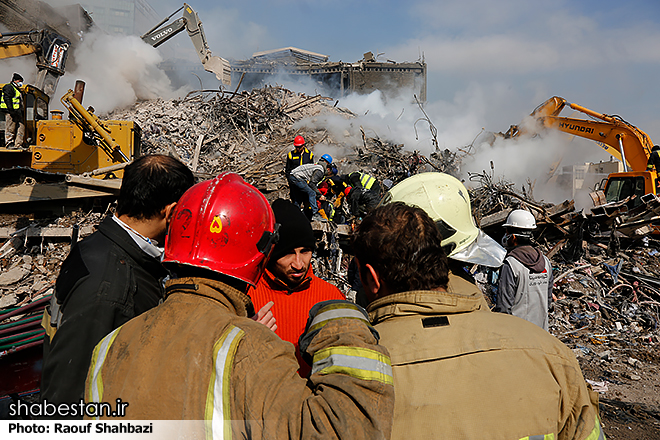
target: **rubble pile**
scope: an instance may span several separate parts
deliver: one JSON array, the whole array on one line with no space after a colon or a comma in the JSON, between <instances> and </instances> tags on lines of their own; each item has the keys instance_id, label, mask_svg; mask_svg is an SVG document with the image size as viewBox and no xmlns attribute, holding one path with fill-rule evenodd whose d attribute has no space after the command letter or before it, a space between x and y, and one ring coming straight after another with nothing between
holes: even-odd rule
<instances>
[{"instance_id":1,"label":"rubble pile","mask_svg":"<svg viewBox=\"0 0 660 440\"><path fill-rule=\"evenodd\" d=\"M44 334L41 322L43 311L54 291L54 285L62 263L68 254L71 242L90 234L101 219L103 213L88 213L74 212L73 214L52 219L37 219L30 215L20 216L0 216L0 360L5 357L40 344Z\"/></svg>"},{"instance_id":2,"label":"rubble pile","mask_svg":"<svg viewBox=\"0 0 660 440\"><path fill-rule=\"evenodd\" d=\"M309 146L323 143L342 148L347 154L339 160L340 172L350 172L358 169L371 171L377 178L397 181L416 173L421 166L431 161L417 153L403 152L403 145L395 145L380 139L368 137L360 126L361 143L355 145L347 132L345 138L337 139L329 130L304 123L320 115L337 115L347 119L357 117L349 110L331 105L330 99L317 95L311 96L293 92L282 87L265 86L259 89L237 93L218 91L196 91L179 100L157 100L140 102L129 108L116 111L108 115L108 119L135 120L142 128L142 153L171 154L180 159L201 177L212 177L223 171L234 171L267 195L269 199L288 196L288 187L283 173L286 154L292 149L292 139L299 134L304 136Z\"/></svg>"}]
</instances>

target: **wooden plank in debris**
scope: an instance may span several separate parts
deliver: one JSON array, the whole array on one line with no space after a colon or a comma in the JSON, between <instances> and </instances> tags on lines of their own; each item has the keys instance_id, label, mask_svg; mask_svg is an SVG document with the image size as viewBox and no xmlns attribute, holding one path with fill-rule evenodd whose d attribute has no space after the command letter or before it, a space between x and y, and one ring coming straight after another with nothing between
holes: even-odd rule
<instances>
[{"instance_id":1,"label":"wooden plank in debris","mask_svg":"<svg viewBox=\"0 0 660 440\"><path fill-rule=\"evenodd\" d=\"M292 112L298 109L316 102L320 100L321 99L321 95L315 95L315 96L292 105L286 107L281 110L284 112Z\"/></svg>"},{"instance_id":2,"label":"wooden plank in debris","mask_svg":"<svg viewBox=\"0 0 660 440\"><path fill-rule=\"evenodd\" d=\"M559 204L554 205L546 210L548 217L552 217L564 214L568 212L574 211L575 207L574 206L574 200L567 200Z\"/></svg>"},{"instance_id":3,"label":"wooden plank in debris","mask_svg":"<svg viewBox=\"0 0 660 440\"><path fill-rule=\"evenodd\" d=\"M486 216L482 217L478 226L482 229L486 228L490 226L496 225L505 221L512 209L509 208Z\"/></svg>"},{"instance_id":4,"label":"wooden plank in debris","mask_svg":"<svg viewBox=\"0 0 660 440\"><path fill-rule=\"evenodd\" d=\"M65 177L68 184L75 185L80 185L94 188L104 190L102 191L109 190L114 193L118 194L121 187L122 179L102 179L83 176L70 174Z\"/></svg>"},{"instance_id":5,"label":"wooden plank in debris","mask_svg":"<svg viewBox=\"0 0 660 440\"><path fill-rule=\"evenodd\" d=\"M14 185L6 187L0 189L0 204L9 204L25 202L32 202L47 201L63 199L71 199L101 197L114 195L115 190L89 189L63 183L52 183L44 184L39 183L32 185Z\"/></svg>"},{"instance_id":6,"label":"wooden plank in debris","mask_svg":"<svg viewBox=\"0 0 660 440\"><path fill-rule=\"evenodd\" d=\"M18 236L24 237L27 235L28 238L33 237L56 238L63 237L72 237L73 227L49 227L31 226L26 228L4 227L0 227L0 239L3 240L7 239L18 232ZM94 226L84 226L80 228L79 235L84 236L89 235L94 232Z\"/></svg>"},{"instance_id":7,"label":"wooden plank in debris","mask_svg":"<svg viewBox=\"0 0 660 440\"><path fill-rule=\"evenodd\" d=\"M199 158L200 153L204 138L205 134L201 134L198 138L195 149L192 163L191 167L193 172L196 172L197 170Z\"/></svg>"}]
</instances>

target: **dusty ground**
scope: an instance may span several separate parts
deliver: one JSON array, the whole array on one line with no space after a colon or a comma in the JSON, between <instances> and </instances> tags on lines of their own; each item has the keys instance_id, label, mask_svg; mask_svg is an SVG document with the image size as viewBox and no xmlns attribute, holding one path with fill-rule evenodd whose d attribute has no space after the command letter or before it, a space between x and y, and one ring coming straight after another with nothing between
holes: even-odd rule
<instances>
[{"instance_id":1,"label":"dusty ground","mask_svg":"<svg viewBox=\"0 0 660 440\"><path fill-rule=\"evenodd\" d=\"M653 440L660 439L660 355L657 351L657 344L642 344L627 346L626 341L609 340L606 345L586 344L591 353L580 355L585 349L576 350L585 379L601 384L603 391L599 392L601 417L606 437L611 440ZM568 341L563 341L571 347L575 345ZM579 344L584 348L585 344Z\"/></svg>"}]
</instances>

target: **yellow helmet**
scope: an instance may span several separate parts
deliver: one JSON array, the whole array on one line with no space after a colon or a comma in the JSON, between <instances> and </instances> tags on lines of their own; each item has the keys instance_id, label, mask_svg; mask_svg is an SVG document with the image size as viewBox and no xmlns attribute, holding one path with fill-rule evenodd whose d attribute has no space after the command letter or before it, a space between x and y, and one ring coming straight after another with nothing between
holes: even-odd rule
<instances>
[{"instance_id":1,"label":"yellow helmet","mask_svg":"<svg viewBox=\"0 0 660 440\"><path fill-rule=\"evenodd\" d=\"M469 194L464 185L456 178L448 174L436 172L427 172L412 176L393 186L383 198L381 204L399 201L422 208L436 223L443 237L442 245L449 257L462 261L494 267L498 267L502 264L506 251L491 238L477 228L472 215Z\"/></svg>"}]
</instances>

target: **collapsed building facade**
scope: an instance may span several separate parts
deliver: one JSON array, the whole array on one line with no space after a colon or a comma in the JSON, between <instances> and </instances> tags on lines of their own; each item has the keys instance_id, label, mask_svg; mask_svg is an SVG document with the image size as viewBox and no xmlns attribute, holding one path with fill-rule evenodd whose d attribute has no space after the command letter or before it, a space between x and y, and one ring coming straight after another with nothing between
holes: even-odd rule
<instances>
[{"instance_id":1,"label":"collapsed building facade","mask_svg":"<svg viewBox=\"0 0 660 440\"><path fill-rule=\"evenodd\" d=\"M379 90L388 95L403 89L411 90L422 102L426 101L426 64L424 60L400 63L389 60L385 62L378 61L372 52L365 53L363 59L353 63L328 61L328 56L292 47L254 53L250 60L232 61L232 84L240 84L246 89L262 87L274 76L285 75L294 79L308 79L320 85L334 97L342 97L351 93L367 94Z\"/></svg>"}]
</instances>

